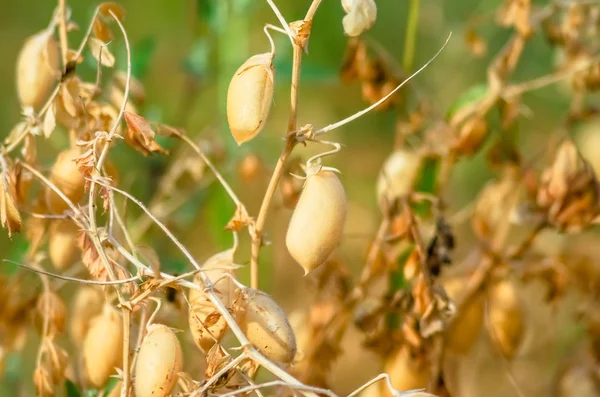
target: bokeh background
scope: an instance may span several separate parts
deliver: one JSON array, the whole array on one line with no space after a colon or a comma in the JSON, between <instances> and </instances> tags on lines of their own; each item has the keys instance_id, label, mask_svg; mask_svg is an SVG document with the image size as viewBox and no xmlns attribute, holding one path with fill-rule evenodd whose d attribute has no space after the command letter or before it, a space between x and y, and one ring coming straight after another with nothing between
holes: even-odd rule
<instances>
[{"instance_id":1,"label":"bokeh background","mask_svg":"<svg viewBox=\"0 0 600 397\"><path fill-rule=\"evenodd\" d=\"M238 66L251 55L268 51L270 46L261 29L265 23L279 24L265 0L124 0L119 2L127 11L125 26L132 45L133 73L146 87L146 101L139 109L147 119L183 128L193 137L204 136L222 146L225 156L219 167L247 205L252 215L256 215L272 168L280 152L287 123L291 66L291 48L286 36L275 33L277 49L274 105L265 129L258 138L238 148L228 131L225 118L225 97L229 79ZM422 0L414 66L420 66L434 54L451 31L454 35L447 47L435 62L415 79L415 83L430 99L433 107L442 115L462 92L485 81L488 62L510 35L510 31L498 28L490 21L479 26L479 31L487 42L489 52L480 58L472 56L463 38L467 26L474 17L487 15L499 5L500 0ZM379 168L393 147L396 114L377 112L368 115L330 134L327 138L344 144L343 152L327 158L327 164L342 171L341 178L350 200L349 219L342 244L336 255L355 275L360 271L369 241L374 235L380 219L376 203L375 184ZM341 21L344 14L339 0L324 0L314 20L308 55L304 58L301 78L299 123L323 126L341 119L364 107L359 84L342 84L339 74L347 39L343 34ZM3 60L0 64L0 127L4 137L21 118L15 87L15 59L25 39L48 25L55 4L50 0L4 1L0 21ZM169 224L199 260L231 245L231 237L223 228L235 210L220 187L214 183L191 191L188 202L170 216ZM292 261L284 246L285 229L291 213L276 196L266 228L271 244L263 249L261 268L262 287L273 295L290 312L309 303L310 284L299 266ZM525 153L535 153L548 138L568 108L568 94L557 85L526 94L525 101L530 110L521 123L520 145ZM110 155L119 170L121 187L147 202L155 191L158 178L171 161L167 156L144 157L122 143ZM365 36L380 42L399 63L403 55L408 1L379 0L377 23ZM341 393L350 391L379 370L379 359L360 348L360 337L352 330L344 347L349 352L334 369L335 390ZM460 162L451 176L448 201L450 214L468 204L493 173L481 154ZM535 37L528 45L515 76L517 81L549 73L552 69L554 54L543 38ZM32 390L22 385L31 383L32 356L8 356L4 375L0 374L0 396L12 396L18 390ZM154 230L150 230L142 243L151 245L159 254L163 268L182 273L188 268L181 256ZM83 0L69 0L73 19L81 28L69 35L70 44L77 47L97 3ZM240 160L250 153L259 155L266 169L256 180L245 181L238 172ZM0 232L0 250L4 259L20 260L27 247L26 241L19 235L10 240ZM66 133L60 132L38 148L42 166L50 166L53 156L67 144ZM302 19L310 0L276 0L287 21ZM125 68L123 40L118 35L110 47L117 58L117 70ZM245 235L236 261L241 264L249 264L249 240ZM95 62L88 56L80 69L83 77L94 78ZM295 153L306 158L317 149L298 146ZM0 273L11 273L16 269L9 264L0 264ZM176 155L179 149L173 141L161 140ZM240 280L248 282L248 269L241 269ZM138 213L132 208L127 218L133 223ZM36 341L33 335L28 345L35 352ZM460 240L458 254L469 247Z\"/></svg>"}]
</instances>

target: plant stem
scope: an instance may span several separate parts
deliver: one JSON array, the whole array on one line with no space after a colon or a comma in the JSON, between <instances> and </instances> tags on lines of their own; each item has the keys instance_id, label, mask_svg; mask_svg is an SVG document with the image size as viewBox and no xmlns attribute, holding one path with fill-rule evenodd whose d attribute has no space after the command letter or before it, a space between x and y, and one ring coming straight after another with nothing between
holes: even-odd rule
<instances>
[{"instance_id":1,"label":"plant stem","mask_svg":"<svg viewBox=\"0 0 600 397\"><path fill-rule=\"evenodd\" d=\"M62 60L62 72L64 73L66 69L67 60L68 46L67 27L66 18L67 0L58 0L59 12L59 35Z\"/></svg>"},{"instance_id":2,"label":"plant stem","mask_svg":"<svg viewBox=\"0 0 600 397\"><path fill-rule=\"evenodd\" d=\"M129 362L130 333L130 319L131 313L128 308L124 307L122 308L123 322L123 368L123 382L120 397L128 397L129 385L130 381Z\"/></svg>"},{"instance_id":3,"label":"plant stem","mask_svg":"<svg viewBox=\"0 0 600 397\"><path fill-rule=\"evenodd\" d=\"M259 289L259 270L258 265L260 250L263 240L263 229L273 196L283 173L285 163L296 144L295 136L290 133L297 129L297 122L299 87L302 56L304 49L304 45L308 42L308 38L303 42L293 39L293 54L292 79L290 93L290 111L288 123L286 144L278 160L272 175L255 223L252 237L251 260L251 287L255 289ZM304 19L305 24L311 24L316 11L322 0L313 0ZM308 33L310 36L310 26Z\"/></svg>"},{"instance_id":4,"label":"plant stem","mask_svg":"<svg viewBox=\"0 0 600 397\"><path fill-rule=\"evenodd\" d=\"M403 65L405 73L410 73L413 66L415 49L420 7L420 0L410 0L406 30L404 51L403 58Z\"/></svg>"}]
</instances>

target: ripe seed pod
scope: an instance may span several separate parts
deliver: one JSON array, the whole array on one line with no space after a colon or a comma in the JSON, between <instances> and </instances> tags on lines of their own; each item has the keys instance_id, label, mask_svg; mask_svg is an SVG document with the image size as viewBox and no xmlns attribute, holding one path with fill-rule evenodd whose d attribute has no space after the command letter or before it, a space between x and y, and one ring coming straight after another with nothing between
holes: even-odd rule
<instances>
[{"instance_id":1,"label":"ripe seed pod","mask_svg":"<svg viewBox=\"0 0 600 397\"><path fill-rule=\"evenodd\" d=\"M446 345L450 351L460 354L466 354L478 338L484 319L484 301L481 296L476 296L459 312L451 325L446 331ZM467 280L461 277L454 277L442 283L449 297L455 301L459 298L464 290Z\"/></svg>"},{"instance_id":2,"label":"ripe seed pod","mask_svg":"<svg viewBox=\"0 0 600 397\"><path fill-rule=\"evenodd\" d=\"M514 283L508 280L503 280L491 288L489 298L489 330L490 338L500 351L507 358L513 358L522 342L525 330L525 324L522 301L521 302L517 288Z\"/></svg>"},{"instance_id":3,"label":"ripe seed pod","mask_svg":"<svg viewBox=\"0 0 600 397\"><path fill-rule=\"evenodd\" d=\"M261 291L249 288L240 292L243 302L242 308L236 313L237 319L249 341L263 354L269 359L276 362L285 363L290 363L294 359L296 352L296 339L292 328L282 308L267 294Z\"/></svg>"},{"instance_id":4,"label":"ripe seed pod","mask_svg":"<svg viewBox=\"0 0 600 397\"><path fill-rule=\"evenodd\" d=\"M116 372L115 367L121 366L123 338L122 320L119 314L111 308L106 307L104 312L92 319L89 329L85 337L83 345L83 354L84 366L89 382L96 387L102 387L108 380L111 375Z\"/></svg>"},{"instance_id":5,"label":"ripe seed pod","mask_svg":"<svg viewBox=\"0 0 600 397\"><path fill-rule=\"evenodd\" d=\"M135 370L135 389L137 397L164 397L169 396L176 383L178 378L177 374L181 371L183 366L182 362L183 356L181 346L173 330L165 325L159 324L153 324L148 327L148 332L143 341L138 354L138 358Z\"/></svg>"},{"instance_id":6,"label":"ripe seed pod","mask_svg":"<svg viewBox=\"0 0 600 397\"><path fill-rule=\"evenodd\" d=\"M190 308L189 311L189 324L192 336L195 343L203 352L207 352L216 342L221 340L225 334L228 328L226 321L220 314L213 304L202 290L191 289L189 293ZM232 281L228 278L220 278L227 273L232 273L232 270L223 269L224 266L231 266L233 261L230 250L216 254L208 259L202 267L205 271L205 275L215 284L215 293L226 307L230 307L233 301L233 296L235 289ZM198 273L193 280L195 284L201 286L203 285Z\"/></svg>"},{"instance_id":7,"label":"ripe seed pod","mask_svg":"<svg viewBox=\"0 0 600 397\"><path fill-rule=\"evenodd\" d=\"M390 204L399 198L407 195L412 192L415 183L420 171L422 158L414 152L404 149L400 149L393 152L386 160L382 168L378 177L376 190L377 192L378 201L381 205L385 200Z\"/></svg>"},{"instance_id":8,"label":"ripe seed pod","mask_svg":"<svg viewBox=\"0 0 600 397\"><path fill-rule=\"evenodd\" d=\"M400 347L397 351L387 358L384 367L384 372L389 374L392 385L396 389L402 391L425 388L427 387L431 376L430 366L422 358L413 356L407 345ZM382 397L392 397L390 392L384 382L380 383Z\"/></svg>"},{"instance_id":9,"label":"ripe seed pod","mask_svg":"<svg viewBox=\"0 0 600 397\"><path fill-rule=\"evenodd\" d=\"M315 171L309 169L305 184L289 224L286 237L286 245L291 255L305 270L305 275L326 261L329 256L339 243L341 239L346 217L347 203L344 189L337 175L331 171L321 170Z\"/></svg>"},{"instance_id":10,"label":"ripe seed pod","mask_svg":"<svg viewBox=\"0 0 600 397\"><path fill-rule=\"evenodd\" d=\"M73 243L79 230L78 226L72 220L59 220L61 219L52 221L49 230L49 244L48 248L49 252L49 256L55 268L61 270L66 268L73 264L78 259L80 252L76 244Z\"/></svg>"},{"instance_id":11,"label":"ripe seed pod","mask_svg":"<svg viewBox=\"0 0 600 397\"><path fill-rule=\"evenodd\" d=\"M64 194L68 198L75 204L79 202L83 196L85 187L85 179L79 171L73 159L80 154L79 148L72 148L62 152L58 155L55 163L52 169L50 179ZM61 213L70 208L55 191L47 187L45 199L49 210L54 213Z\"/></svg>"},{"instance_id":12,"label":"ripe seed pod","mask_svg":"<svg viewBox=\"0 0 600 397\"><path fill-rule=\"evenodd\" d=\"M23 108L28 108L34 110L39 109L47 99L52 89L54 84L58 82L59 72L59 61L60 57L58 44L50 30L44 30L27 39L20 52L17 61L17 89L20 102Z\"/></svg>"},{"instance_id":13,"label":"ripe seed pod","mask_svg":"<svg viewBox=\"0 0 600 397\"><path fill-rule=\"evenodd\" d=\"M67 313L67 309L63 301L55 292L48 291L41 294L38 298L36 306L36 324L39 331L43 332L44 317L48 317L48 334L55 335L63 331L64 329Z\"/></svg>"},{"instance_id":14,"label":"ripe seed pod","mask_svg":"<svg viewBox=\"0 0 600 397\"><path fill-rule=\"evenodd\" d=\"M74 297L71 312L69 328L71 338L72 338L77 346L82 346L85 336L90 326L91 320L101 313L104 303L104 298L102 293L98 288L91 286L82 286L77 291Z\"/></svg>"},{"instance_id":15,"label":"ripe seed pod","mask_svg":"<svg viewBox=\"0 0 600 397\"><path fill-rule=\"evenodd\" d=\"M274 80L273 53L264 53L250 57L235 73L229 85L227 97L227 118L231 132L238 145L253 139L262 129L269 113L272 101Z\"/></svg>"}]
</instances>

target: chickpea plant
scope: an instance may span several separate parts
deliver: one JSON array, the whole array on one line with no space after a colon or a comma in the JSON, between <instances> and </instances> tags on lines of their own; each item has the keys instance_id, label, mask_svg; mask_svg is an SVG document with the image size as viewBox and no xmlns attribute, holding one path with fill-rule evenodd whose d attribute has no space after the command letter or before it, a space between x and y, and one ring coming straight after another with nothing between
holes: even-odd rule
<instances>
[{"instance_id":1,"label":"chickpea plant","mask_svg":"<svg viewBox=\"0 0 600 397\"><path fill-rule=\"evenodd\" d=\"M250 213L218 168L224 152L217 142L195 141L177 127L148 121L137 111L144 98L143 85L132 76L132 56L123 7L112 1L98 5L78 47L70 47L69 34L75 27L65 0L60 0L47 28L25 40L16 62L17 91L23 116L4 141L0 155L1 177L0 220L9 237L22 231L29 244L20 272L0 282L0 369L6 354L24 350L31 313L39 341L32 383L39 397L92 392L111 397L262 395L268 390L274 394L336 397L331 380L332 366L343 351L342 339L352 324L358 329L364 346L378 356L381 373L347 395L460 397L472 385L482 395L523 395L513 364L526 353L537 336L526 290L530 282L543 282L549 290L538 306L553 306L572 288L580 294L588 337L577 360L566 363L550 388L556 397L599 395L597 370L600 366L600 315L596 309L599 274L590 257L568 248L558 255L533 247L544 231L557 231L565 239L598 223L600 187L593 165L580 154L576 143L561 132L547 150L551 158L526 163L519 149L515 125L522 116L524 93L558 82L568 82L572 99L562 129L567 130L597 113L587 96L600 88L598 24L599 6L568 1L536 6L521 0L506 0L497 10L495 24L512 35L490 64L485 84L465 93L442 117L413 80L445 47L411 75L418 0L411 0L403 68L376 41L360 36L377 22L377 6L374 0L341 0L339 28L349 37L340 75L343 83L358 82L367 108L324 127L298 123L300 72L320 0L311 0L303 20L288 22L273 0L266 0L281 25L263 26L270 50L249 57L231 76L226 94L226 114L231 137L238 145L260 139L271 109L275 87L275 61L279 51L271 34L284 34L291 43L292 59L289 116L283 143L256 216ZM374 187L381 223L370 245L358 279L353 281L347 266L335 257L349 212L349 198L338 175L343 171L326 165L326 158L343 150L341 144L323 139L325 135L371 112L394 111L397 116L394 149L383 164ZM167 225L164 217L190 197L177 183L188 177L201 187L216 180L236 207L227 226L234 244L200 263ZM285 249L314 284L315 296L302 310L287 314L274 297L261 290L259 272L266 222L276 192L281 193L284 206L293 210L285 235ZM170 156L156 135L180 144L186 151L174 157L149 205L123 189L110 155L115 145L127 145L143 155ZM472 206L449 216L448 186L456 163L484 151L497 176L481 190ZM558 52L556 72L517 84L511 79L534 34L543 36ZM158 252L139 243L152 224L185 257L187 269L177 276L163 271ZM498 358L509 385L486 391L469 372L477 356ZM35 144L67 131L67 142L48 169L39 165ZM244 267L235 262L241 232L250 236L250 286L236 278ZM464 242L454 229L468 219L474 236L463 259L456 261L455 246ZM474 23L465 34L468 48L478 57L488 50ZM242 163L241 173L251 179L269 167L251 154ZM77 71L88 52L97 61L96 81L84 81ZM122 39L127 53L125 72L113 71L116 63L110 43ZM305 160L291 155L298 144L331 148ZM129 227L121 202L139 209L143 216ZM80 284L68 306L60 292L65 284ZM590 386L591 394L573 394L573 377ZM262 382L257 375L261 368L273 380ZM198 360L184 360L187 345ZM31 277L39 277L41 288L31 288ZM71 353L65 345L65 334L76 349ZM489 115L499 113L500 123Z\"/></svg>"}]
</instances>

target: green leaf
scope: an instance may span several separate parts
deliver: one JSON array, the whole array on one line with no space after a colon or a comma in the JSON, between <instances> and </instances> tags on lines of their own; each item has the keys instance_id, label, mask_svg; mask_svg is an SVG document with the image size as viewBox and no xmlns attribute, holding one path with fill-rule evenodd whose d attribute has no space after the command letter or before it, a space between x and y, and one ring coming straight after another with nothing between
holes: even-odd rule
<instances>
[{"instance_id":1,"label":"green leaf","mask_svg":"<svg viewBox=\"0 0 600 397\"><path fill-rule=\"evenodd\" d=\"M183 68L189 73L195 76L201 77L206 75L209 69L209 64L211 45L209 41L205 38L197 38L193 43L187 57L183 62Z\"/></svg>"},{"instance_id":2,"label":"green leaf","mask_svg":"<svg viewBox=\"0 0 600 397\"><path fill-rule=\"evenodd\" d=\"M301 73L301 80L310 83L335 82L339 81L339 72L335 69L319 65L307 64L302 66ZM275 58L274 65L277 77L286 81L291 81L292 63L292 58L290 57L280 59Z\"/></svg>"},{"instance_id":3,"label":"green leaf","mask_svg":"<svg viewBox=\"0 0 600 397\"><path fill-rule=\"evenodd\" d=\"M155 37L146 37L133 45L131 51L131 72L133 76L140 80L141 80L146 76L151 64L151 60L157 45Z\"/></svg>"},{"instance_id":4,"label":"green leaf","mask_svg":"<svg viewBox=\"0 0 600 397\"><path fill-rule=\"evenodd\" d=\"M67 397L81 397L82 395L78 388L77 387L71 380L67 379L66 380L66 393Z\"/></svg>"},{"instance_id":5,"label":"green leaf","mask_svg":"<svg viewBox=\"0 0 600 397\"><path fill-rule=\"evenodd\" d=\"M390 271L389 282L389 293L392 294L399 290L405 289L409 287L407 281L404 277L404 267L414 248L414 244L408 244L399 256L396 270ZM386 317L386 324L389 329L397 329L401 324L401 319L399 314L395 312L389 312Z\"/></svg>"},{"instance_id":6,"label":"green leaf","mask_svg":"<svg viewBox=\"0 0 600 397\"><path fill-rule=\"evenodd\" d=\"M213 184L209 197L206 204L207 214L210 230L213 231L213 239L218 250L225 249L231 245L231 240L230 233L224 230L225 227L233 216L235 212L235 206L228 195L220 184Z\"/></svg>"},{"instance_id":7,"label":"green leaf","mask_svg":"<svg viewBox=\"0 0 600 397\"><path fill-rule=\"evenodd\" d=\"M434 193L435 191L440 164L440 158L425 158L422 166L420 175L415 185L415 191L423 193ZM430 212L431 204L429 201L423 201L414 205L415 213L420 216L424 216Z\"/></svg>"},{"instance_id":8,"label":"green leaf","mask_svg":"<svg viewBox=\"0 0 600 397\"><path fill-rule=\"evenodd\" d=\"M113 377L112 379L111 377L107 385L104 389L104 395L108 395L116 386L119 381L119 379Z\"/></svg>"},{"instance_id":9,"label":"green leaf","mask_svg":"<svg viewBox=\"0 0 600 397\"><path fill-rule=\"evenodd\" d=\"M446 114L446 119L448 120L461 109L478 100L482 99L487 93L488 89L487 84L482 83L473 86L469 89L461 94L450 106Z\"/></svg>"},{"instance_id":10,"label":"green leaf","mask_svg":"<svg viewBox=\"0 0 600 397\"><path fill-rule=\"evenodd\" d=\"M23 235L19 234L14 236L10 244L10 250L8 253L7 258L13 261L18 263L22 263L30 246L29 242ZM5 262L3 266L2 272L8 274L12 274L16 272L19 268L18 266L9 262Z\"/></svg>"}]
</instances>

